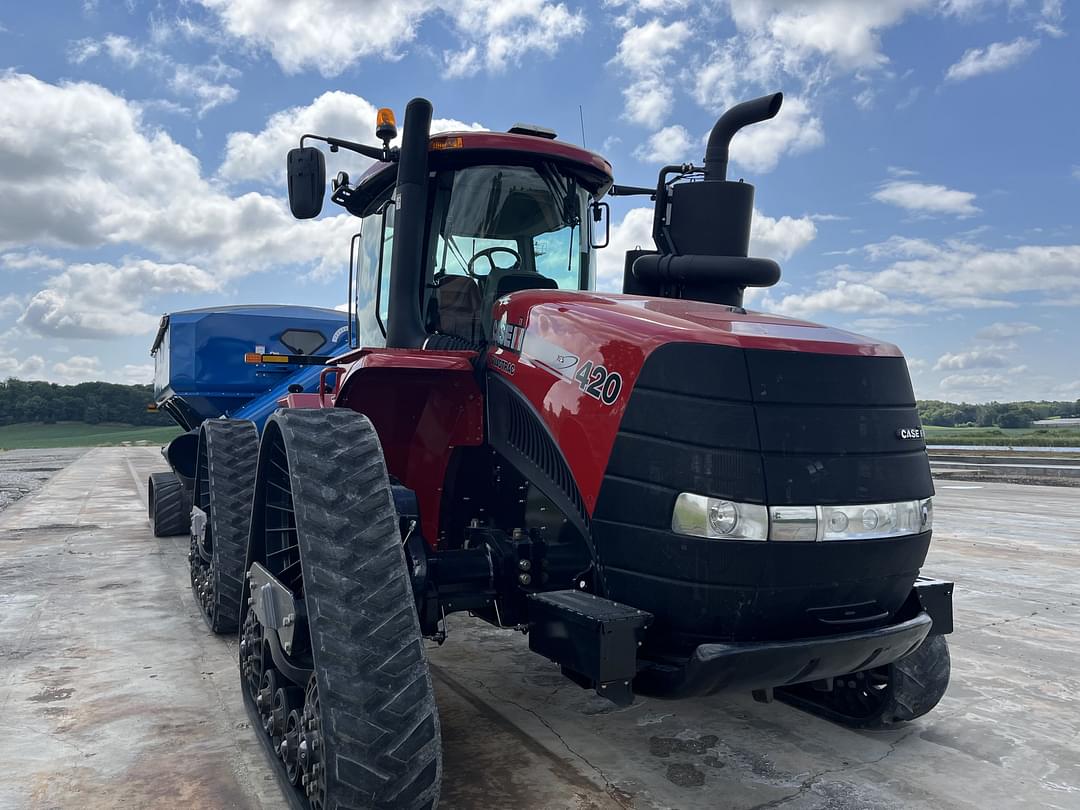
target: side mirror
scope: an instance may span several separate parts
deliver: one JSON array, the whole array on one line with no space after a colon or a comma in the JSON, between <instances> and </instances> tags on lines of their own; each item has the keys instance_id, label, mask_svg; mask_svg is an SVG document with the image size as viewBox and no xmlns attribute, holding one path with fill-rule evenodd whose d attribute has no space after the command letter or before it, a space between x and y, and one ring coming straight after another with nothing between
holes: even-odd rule
<instances>
[{"instance_id":1,"label":"side mirror","mask_svg":"<svg viewBox=\"0 0 1080 810\"><path fill-rule=\"evenodd\" d=\"M326 182L325 156L317 147L300 147L289 150L287 162L288 193L291 212L296 219L309 219L318 216L322 208Z\"/></svg>"},{"instance_id":2,"label":"side mirror","mask_svg":"<svg viewBox=\"0 0 1080 810\"><path fill-rule=\"evenodd\" d=\"M598 249L607 247L610 241L610 208L607 202L594 202L590 204L591 222L589 230L591 248ZM604 237L601 243L598 237L601 221L603 225L603 231Z\"/></svg>"}]
</instances>

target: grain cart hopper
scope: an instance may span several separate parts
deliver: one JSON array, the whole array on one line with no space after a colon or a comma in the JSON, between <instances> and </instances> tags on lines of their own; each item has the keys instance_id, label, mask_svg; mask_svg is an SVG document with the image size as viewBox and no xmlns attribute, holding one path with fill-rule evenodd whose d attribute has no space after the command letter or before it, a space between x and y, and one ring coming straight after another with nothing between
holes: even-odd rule
<instances>
[{"instance_id":1,"label":"grain cart hopper","mask_svg":"<svg viewBox=\"0 0 1080 810\"><path fill-rule=\"evenodd\" d=\"M348 326L345 312L302 306L251 305L182 311L163 316L150 353L155 359L155 404L185 431L162 449L171 471L151 474L148 483L148 515L156 536L189 535L192 518L210 525L190 547L191 586L208 622L216 632L236 632L249 510L258 442L258 432L289 391L317 393L320 383L332 384L324 370L328 356L348 345Z\"/></svg>"},{"instance_id":2,"label":"grain cart hopper","mask_svg":"<svg viewBox=\"0 0 1080 810\"><path fill-rule=\"evenodd\" d=\"M319 215L325 193L325 159L312 140L368 155L377 161L355 184L342 172L332 182L332 200L362 220L356 290L349 295L359 325L355 347L333 358L344 379L331 396L289 395L262 432L251 514L240 650L241 681L249 711L294 805L311 808L431 808L437 804L441 771L439 724L424 644L447 640L447 615L466 610L498 627L528 631L529 646L577 683L623 705L639 693L674 698L740 688L767 702L773 695L851 726L879 727L916 718L936 705L948 682L952 584L919 578L931 538L933 488L907 367L897 347L836 329L744 309L743 289L777 282L776 263L747 256L754 187L726 179L728 143L737 129L775 116L780 94L735 106L716 123L702 165L665 166L654 188L617 186L608 161L536 127L430 136L431 104L419 98L408 104L400 150L390 112L379 113L380 147L308 134L288 157L290 205L300 219ZM595 292L595 249L606 232L603 197L630 193L654 200L653 249L627 254L623 294Z\"/></svg>"}]
</instances>

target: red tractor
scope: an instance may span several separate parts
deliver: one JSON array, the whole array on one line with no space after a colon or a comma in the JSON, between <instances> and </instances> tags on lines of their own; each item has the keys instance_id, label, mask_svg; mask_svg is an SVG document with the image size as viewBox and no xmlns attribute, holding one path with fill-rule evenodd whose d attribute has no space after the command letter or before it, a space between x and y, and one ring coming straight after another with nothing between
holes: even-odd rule
<instances>
[{"instance_id":1,"label":"red tractor","mask_svg":"<svg viewBox=\"0 0 1080 810\"><path fill-rule=\"evenodd\" d=\"M948 682L952 584L919 577L931 538L933 485L907 367L898 348L846 332L743 309L743 289L777 282L777 263L747 256L754 188L726 178L728 142L740 127L774 117L783 98L778 94L738 105L716 122L702 165L666 166L653 189L614 185L609 162L538 127L430 136L431 104L420 98L408 104L399 150L392 115L379 113L381 148L309 134L288 157L290 206L299 219L319 215L325 190L325 158L310 140L368 155L377 161L354 186L343 172L331 184L333 201L361 219L350 269L352 349L335 357L319 394L290 394L266 424L259 446L242 602L240 660L245 698L294 805L304 807L434 808L439 798L441 767L439 723L424 642L446 640L446 615L465 610L500 628L528 631L529 647L582 686L623 705L637 693L674 698L740 688L766 701L776 697L854 727L880 727L921 716L937 704ZM653 198L655 249L627 253L623 294L595 293L595 249L606 240L605 194Z\"/></svg>"}]
</instances>

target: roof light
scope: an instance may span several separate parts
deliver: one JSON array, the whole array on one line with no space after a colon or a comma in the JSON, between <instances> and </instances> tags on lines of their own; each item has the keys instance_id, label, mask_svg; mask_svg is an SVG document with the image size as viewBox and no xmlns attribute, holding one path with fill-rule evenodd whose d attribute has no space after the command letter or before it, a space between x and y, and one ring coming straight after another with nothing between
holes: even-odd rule
<instances>
[{"instance_id":1,"label":"roof light","mask_svg":"<svg viewBox=\"0 0 1080 810\"><path fill-rule=\"evenodd\" d=\"M396 120L392 109L388 108L381 108L377 111L376 122L376 137L383 141L385 146L397 136Z\"/></svg>"},{"instance_id":2,"label":"roof light","mask_svg":"<svg viewBox=\"0 0 1080 810\"><path fill-rule=\"evenodd\" d=\"M459 136L452 136L448 137L441 137L432 139L430 143L430 150L437 151L459 148L463 147L463 139Z\"/></svg>"}]
</instances>

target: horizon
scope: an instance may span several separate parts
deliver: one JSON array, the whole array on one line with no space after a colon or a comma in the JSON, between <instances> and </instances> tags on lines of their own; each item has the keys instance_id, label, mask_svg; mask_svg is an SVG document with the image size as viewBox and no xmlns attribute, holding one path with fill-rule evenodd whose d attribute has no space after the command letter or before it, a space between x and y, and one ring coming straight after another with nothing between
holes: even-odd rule
<instances>
[{"instance_id":1,"label":"horizon","mask_svg":"<svg viewBox=\"0 0 1080 810\"><path fill-rule=\"evenodd\" d=\"M752 253L780 260L785 275L778 286L747 294L748 307L868 334L904 350L918 399L964 404L1080 399L1080 367L1069 351L1080 302L1080 149L1075 140L1080 111L1058 99L1060 82L1080 68L1064 3L1054 0L889 0L879 3L839 2L607 0L598 5L541 0L513 7L482 0L464 5L387 2L366 10L344 0L292 0L291 15L266 15L254 0L105 4L86 0L62 14L43 4L0 10L0 331L0 378L148 383L154 372L147 353L164 312L235 303L292 303L333 307L344 301L349 237L359 222L329 206L318 220L300 223L289 216L284 193L284 154L306 130L374 143L374 108L390 105L401 119L408 98L423 94L435 102L435 129L505 129L519 121L541 124L608 157L621 184L653 185L660 164L701 159L705 135L724 107L779 89L786 99L778 118L742 132L732 144L733 174L757 185ZM598 289L614 290L622 276L622 251L649 240L651 208L612 199L611 245L598 253ZM331 155L327 171L360 172L366 159Z\"/></svg>"}]
</instances>

